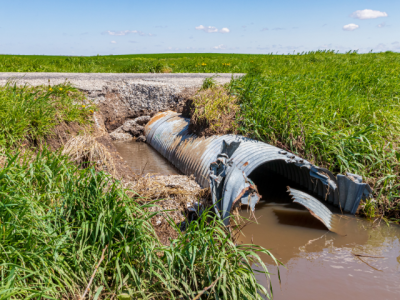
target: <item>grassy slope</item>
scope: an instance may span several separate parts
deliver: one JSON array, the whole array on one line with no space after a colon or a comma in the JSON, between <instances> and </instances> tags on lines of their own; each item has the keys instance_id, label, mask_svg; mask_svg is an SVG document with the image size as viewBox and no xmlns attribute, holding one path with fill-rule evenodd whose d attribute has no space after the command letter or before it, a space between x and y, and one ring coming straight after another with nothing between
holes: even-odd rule
<instances>
[{"instance_id":1,"label":"grassy slope","mask_svg":"<svg viewBox=\"0 0 400 300\"><path fill-rule=\"evenodd\" d=\"M268 67L242 79L234 81L231 85L232 91L239 96L241 102L240 123L239 129L241 133L276 145L285 147L310 159L318 165L325 166L334 172L349 172L361 174L375 189L375 196L379 204L378 208L372 203L367 203L363 211L369 216L384 216L387 220L400 221L399 171L400 167L400 152L399 148L400 130L400 55L392 53L357 55L358 54L336 55L325 53L315 53L310 55L275 58L270 60Z\"/></svg>"},{"instance_id":2,"label":"grassy slope","mask_svg":"<svg viewBox=\"0 0 400 300\"><path fill-rule=\"evenodd\" d=\"M0 295L0 299L80 299L102 254L103 249L107 248L88 295L90 299L115 299L116 295L127 294L136 299L172 299L180 296L186 299L192 299L204 288L215 283L209 298L240 299L261 299L260 293L269 293L256 281L251 265L258 257L257 252L270 253L256 246L236 246L221 221L207 219L206 213L199 222L192 222L184 233L176 228L178 238L172 241L169 247L159 243L150 221L151 216L145 209L153 204L140 205L140 198L129 197L119 182L102 172L95 172L92 168L80 169L59 153L52 153L45 149L36 153L26 151L24 155L15 154L25 139L39 141L60 122L74 121L82 124L89 123L92 108L79 104L82 95L67 84L52 87L20 88L9 86L0 88Z\"/></svg>"}]
</instances>

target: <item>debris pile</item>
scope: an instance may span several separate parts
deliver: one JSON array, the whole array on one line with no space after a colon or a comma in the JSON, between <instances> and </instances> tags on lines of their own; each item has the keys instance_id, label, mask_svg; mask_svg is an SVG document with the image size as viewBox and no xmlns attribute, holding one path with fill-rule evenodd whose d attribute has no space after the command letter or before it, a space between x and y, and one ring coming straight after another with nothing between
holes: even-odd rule
<instances>
[{"instance_id":1,"label":"debris pile","mask_svg":"<svg viewBox=\"0 0 400 300\"><path fill-rule=\"evenodd\" d=\"M144 131L144 125L145 125L149 122L150 118L150 116L141 116L134 119L129 120L125 121L123 125L117 128L117 129L110 133L111 138L116 141L126 141L133 140L135 137L137 142L145 142Z\"/></svg>"}]
</instances>

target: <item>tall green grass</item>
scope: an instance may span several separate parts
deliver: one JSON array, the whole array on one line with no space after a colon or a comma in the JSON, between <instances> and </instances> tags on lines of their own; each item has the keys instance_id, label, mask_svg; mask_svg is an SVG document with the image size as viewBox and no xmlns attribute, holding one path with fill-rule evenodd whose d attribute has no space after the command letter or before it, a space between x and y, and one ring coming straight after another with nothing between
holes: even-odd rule
<instances>
[{"instance_id":1,"label":"tall green grass","mask_svg":"<svg viewBox=\"0 0 400 300\"><path fill-rule=\"evenodd\" d=\"M105 258L101 263L90 289L87 299L116 299L115 296L137 299L192 299L208 286L215 284L203 294L203 299L261 299L261 294L268 294L267 290L257 283L251 267L253 263L259 264L265 275L269 276L265 265L259 258L258 253L270 254L267 250L251 245L235 246L229 233L220 220L205 215L198 221L192 222L183 233L176 228L178 236L168 247L160 243L149 220L153 216L145 210L156 202L140 206L140 200L128 197L121 184L102 172L97 173L92 169L79 169L70 163L66 157L44 150L35 157L6 154L1 156L4 166L0 171L0 299L79 299L87 285L103 251L107 247Z\"/></svg>"},{"instance_id":2,"label":"tall green grass","mask_svg":"<svg viewBox=\"0 0 400 300\"><path fill-rule=\"evenodd\" d=\"M269 70L253 73L241 79L234 80L231 84L231 91L240 98L241 106L239 130L244 134L288 149L306 157L318 165L325 166L335 173L351 172L363 175L375 189L375 196L381 205L375 212L393 220L400 220L399 189L400 151L399 147L400 133L400 63L398 55L391 53L359 55L349 54L344 56L316 53L303 57L304 66L300 68L291 58L286 58L287 66L280 68L275 66Z\"/></svg>"},{"instance_id":3,"label":"tall green grass","mask_svg":"<svg viewBox=\"0 0 400 300\"><path fill-rule=\"evenodd\" d=\"M62 84L50 87L30 87L26 86L22 87L18 87L10 82L5 86L0 88L0 146L6 147L10 147L25 140L36 142L51 132L52 129L61 122L77 122L81 124L87 124L89 119L88 116L92 113L94 108L89 106L84 105L84 95L75 88L68 84Z\"/></svg>"}]
</instances>

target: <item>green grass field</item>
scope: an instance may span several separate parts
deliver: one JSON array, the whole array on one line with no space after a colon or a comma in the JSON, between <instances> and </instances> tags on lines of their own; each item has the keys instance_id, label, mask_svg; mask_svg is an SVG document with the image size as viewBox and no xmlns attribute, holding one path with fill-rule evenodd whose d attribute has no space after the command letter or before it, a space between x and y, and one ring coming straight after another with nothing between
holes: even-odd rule
<instances>
[{"instance_id":1,"label":"green grass field","mask_svg":"<svg viewBox=\"0 0 400 300\"><path fill-rule=\"evenodd\" d=\"M311 64L316 55L323 55L324 59L318 61L319 65L329 66L332 56L345 61L349 59L354 60L354 56L363 57L367 55L345 54L341 55L328 51L321 51L302 55L258 55L236 54L191 54L193 53L174 54L119 55L82 57L52 56L34 56L0 55L0 72L93 72L116 73L167 73L171 72L176 73L214 73L218 72L223 73L247 73L253 70L261 70L273 73L279 69L284 72L301 71L309 68L308 64ZM385 56L397 57L397 54L368 54L368 59L373 59Z\"/></svg>"}]
</instances>

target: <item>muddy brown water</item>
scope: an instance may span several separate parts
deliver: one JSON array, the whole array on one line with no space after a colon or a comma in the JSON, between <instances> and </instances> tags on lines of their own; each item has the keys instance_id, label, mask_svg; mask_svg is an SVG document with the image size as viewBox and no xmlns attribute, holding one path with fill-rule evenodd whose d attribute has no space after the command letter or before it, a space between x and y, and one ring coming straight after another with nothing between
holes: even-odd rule
<instances>
[{"instance_id":1,"label":"muddy brown water","mask_svg":"<svg viewBox=\"0 0 400 300\"><path fill-rule=\"evenodd\" d=\"M181 173L170 163L155 150L149 145L145 143L141 143L133 141L127 142L115 142L113 143L119 153L124 159L132 170L134 172L138 174L142 174L157 173L163 175L180 175Z\"/></svg>"},{"instance_id":2,"label":"muddy brown water","mask_svg":"<svg viewBox=\"0 0 400 300\"><path fill-rule=\"evenodd\" d=\"M255 243L271 251L286 267L280 267L281 284L279 284L276 268L269 257L262 256L271 274L272 284L275 300L286 299L323 299L327 300L340 299L400 299L400 226L396 225L387 226L382 221L379 225L361 218L346 215L341 217L338 230L343 234L341 235L327 231L325 226L300 205L293 203L286 191L286 185L294 186L284 178L275 174L264 174L253 179L258 186L263 198L256 207L255 215L258 222L251 221L243 230L243 234L239 239L239 243ZM158 173L166 175L181 174L148 144L134 142L114 143L121 155L135 172L140 173L144 168L144 173ZM264 276L256 275L261 284L268 286ZM353 255L357 254L384 257L380 258L362 257L358 258ZM241 213L242 217L250 218L245 208Z\"/></svg>"},{"instance_id":3,"label":"muddy brown water","mask_svg":"<svg viewBox=\"0 0 400 300\"><path fill-rule=\"evenodd\" d=\"M287 268L280 267L281 285L279 283L276 267L272 264L272 260L266 256L262 257L271 273L272 285L275 299L323 299L327 300L340 299L400 299L400 226L396 225L387 226L382 221L378 227L378 222L374 223L361 218L348 215L341 216L338 228L342 235L330 232L326 229L324 225L300 205L292 202L286 191L287 181L278 175L268 174L263 178L263 184L258 180L259 189L263 196L263 200L256 206L255 215L258 221L249 223L243 230L243 234L238 242L247 244L252 242L270 250ZM383 257L385 258L356 257L352 254L360 254ZM257 276L259 281L266 285L265 276ZM246 210L242 210L241 215L247 218L251 217Z\"/></svg>"}]
</instances>

